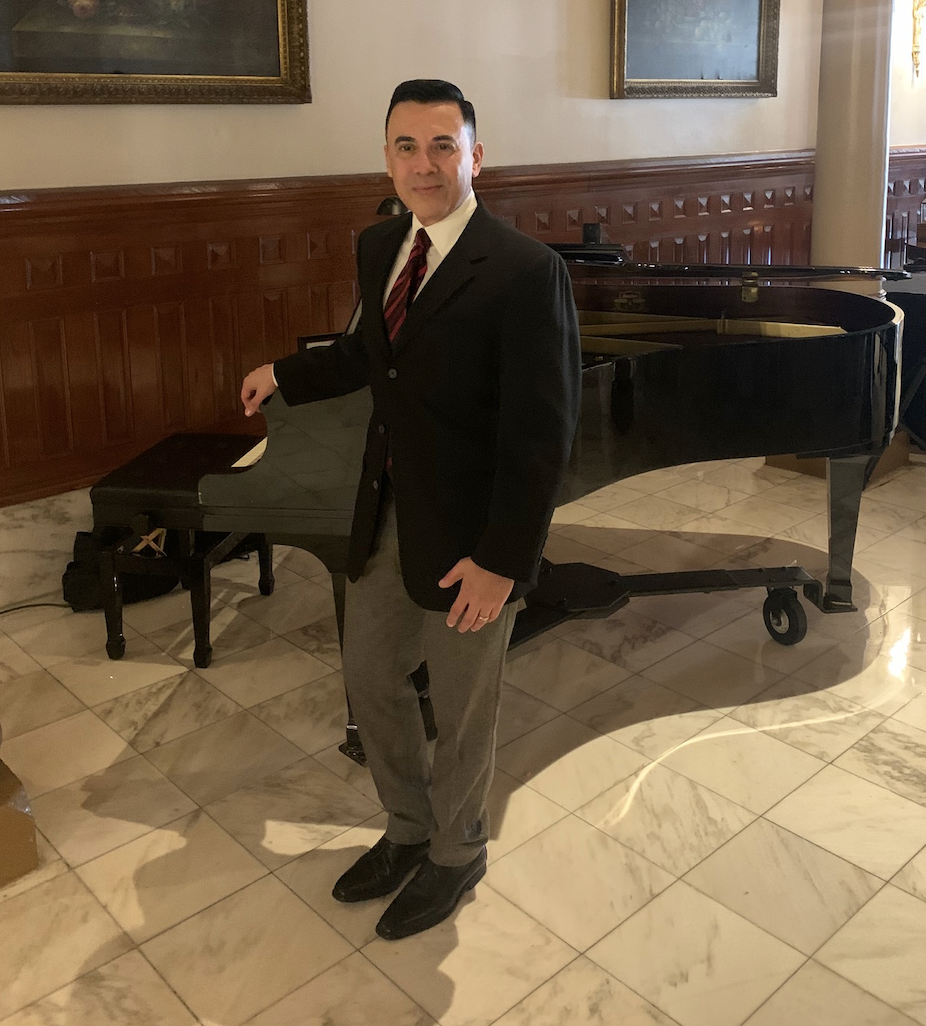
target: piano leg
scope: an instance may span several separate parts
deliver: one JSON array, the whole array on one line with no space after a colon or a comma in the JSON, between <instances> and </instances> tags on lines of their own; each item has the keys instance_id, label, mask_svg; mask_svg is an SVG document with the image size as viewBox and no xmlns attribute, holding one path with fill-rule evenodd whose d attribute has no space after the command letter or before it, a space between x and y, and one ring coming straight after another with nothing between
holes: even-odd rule
<instances>
[{"instance_id":1,"label":"piano leg","mask_svg":"<svg viewBox=\"0 0 926 1026\"><path fill-rule=\"evenodd\" d=\"M819 605L826 612L849 612L857 610L852 601L851 574L861 497L872 467L878 456L856 456L832 458L827 460L828 507L829 519L829 566L825 592ZM807 596L816 602L813 595Z\"/></svg>"},{"instance_id":2,"label":"piano leg","mask_svg":"<svg viewBox=\"0 0 926 1026\"><path fill-rule=\"evenodd\" d=\"M275 582L273 571L273 547L265 535L259 535L258 548L257 548L259 564L259 589L261 594L266 596L273 593Z\"/></svg>"},{"instance_id":3,"label":"piano leg","mask_svg":"<svg viewBox=\"0 0 926 1026\"><path fill-rule=\"evenodd\" d=\"M343 573L331 573L331 578L334 598L336 621L339 639L339 645L343 648L344 615L345 604L346 582L346 575Z\"/></svg>"},{"instance_id":4,"label":"piano leg","mask_svg":"<svg viewBox=\"0 0 926 1026\"><path fill-rule=\"evenodd\" d=\"M207 558L200 556L192 556L187 563L190 585L190 595L194 635L194 665L198 668L205 668L210 665L213 652L210 640L211 594L211 564Z\"/></svg>"},{"instance_id":5,"label":"piano leg","mask_svg":"<svg viewBox=\"0 0 926 1026\"><path fill-rule=\"evenodd\" d=\"M345 695L348 716L345 741L338 747L340 751L349 758L361 765L366 765L366 759L356 722L351 711L349 698ZM331 573L334 598L336 619L340 646L343 651L344 612L346 583L346 575L342 573Z\"/></svg>"},{"instance_id":6,"label":"piano leg","mask_svg":"<svg viewBox=\"0 0 926 1026\"><path fill-rule=\"evenodd\" d=\"M101 554L100 565L100 575L102 597L107 634L106 650L109 658L113 660L121 659L125 652L126 643L122 627L122 591L120 579L115 567L115 551L111 548L104 548Z\"/></svg>"}]
</instances>

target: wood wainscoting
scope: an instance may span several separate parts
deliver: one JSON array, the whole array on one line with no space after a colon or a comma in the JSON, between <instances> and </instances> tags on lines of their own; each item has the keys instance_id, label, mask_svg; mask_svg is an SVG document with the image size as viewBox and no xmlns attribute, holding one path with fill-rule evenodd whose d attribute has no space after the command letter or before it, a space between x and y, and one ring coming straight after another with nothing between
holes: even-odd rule
<instances>
[{"instance_id":1,"label":"wood wainscoting","mask_svg":"<svg viewBox=\"0 0 926 1026\"><path fill-rule=\"evenodd\" d=\"M0 194L0 506L88 485L168 434L186 430L252 431L260 429L240 413L239 383L246 370L292 351L297 336L343 328L356 301L354 257L358 233L375 220L378 203L393 190L384 174L279 180L57 190ZM813 179L813 153L793 153L486 169L477 185L488 207L523 231L544 241L579 241L583 223L597 223L638 260L668 262L805 263L809 260ZM886 260L902 262L902 242L915 239L917 223L926 220L926 148L892 153Z\"/></svg>"}]
</instances>

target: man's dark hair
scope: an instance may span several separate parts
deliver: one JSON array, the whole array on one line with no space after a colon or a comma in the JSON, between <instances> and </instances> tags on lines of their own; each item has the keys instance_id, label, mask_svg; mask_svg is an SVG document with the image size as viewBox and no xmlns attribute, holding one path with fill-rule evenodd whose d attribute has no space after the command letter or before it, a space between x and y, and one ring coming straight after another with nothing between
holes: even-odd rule
<instances>
[{"instance_id":1,"label":"man's dark hair","mask_svg":"<svg viewBox=\"0 0 926 1026\"><path fill-rule=\"evenodd\" d=\"M398 103L413 102L424 104L443 103L455 103L459 108L465 124L469 127L474 142L476 138L476 121L473 105L465 99L461 90L451 83L443 80L415 79L400 83L393 92L386 118L386 127L388 131L388 121L393 109Z\"/></svg>"}]
</instances>

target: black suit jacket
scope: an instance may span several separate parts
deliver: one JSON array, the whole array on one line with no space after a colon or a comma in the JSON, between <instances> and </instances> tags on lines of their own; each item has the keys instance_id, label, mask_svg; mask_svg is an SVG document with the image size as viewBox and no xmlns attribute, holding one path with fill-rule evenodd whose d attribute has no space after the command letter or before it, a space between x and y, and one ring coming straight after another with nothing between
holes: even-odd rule
<instances>
[{"instance_id":1,"label":"black suit jacket","mask_svg":"<svg viewBox=\"0 0 926 1026\"><path fill-rule=\"evenodd\" d=\"M274 363L280 393L289 405L337 396L370 385L374 402L352 528L348 566L350 580L360 577L374 541L386 458L391 454L402 575L410 597L423 608L449 611L458 589L441 589L437 582L463 557L516 582L509 602L535 586L540 557L577 424L581 367L577 319L568 273L559 255L490 214L480 203L460 238L416 297L393 346L388 339L382 314L384 290L399 249L410 228L411 214L376 224L362 233L357 246L362 312L359 328L327 347L316 347Z\"/></svg>"}]
</instances>

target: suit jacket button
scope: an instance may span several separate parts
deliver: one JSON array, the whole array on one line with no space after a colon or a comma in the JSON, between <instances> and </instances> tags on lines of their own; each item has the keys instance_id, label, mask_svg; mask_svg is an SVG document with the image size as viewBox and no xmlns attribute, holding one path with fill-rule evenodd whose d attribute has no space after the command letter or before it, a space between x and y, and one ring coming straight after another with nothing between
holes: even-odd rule
<instances>
[{"instance_id":1,"label":"suit jacket button","mask_svg":"<svg viewBox=\"0 0 926 1026\"><path fill-rule=\"evenodd\" d=\"M378 432L382 435L384 435L386 431L386 428L384 424L380 424L378 427Z\"/></svg>"},{"instance_id":2,"label":"suit jacket button","mask_svg":"<svg viewBox=\"0 0 926 1026\"><path fill-rule=\"evenodd\" d=\"M387 376L389 379L393 379L397 378L397 370L394 368L389 368L387 372Z\"/></svg>"},{"instance_id":3,"label":"suit jacket button","mask_svg":"<svg viewBox=\"0 0 926 1026\"><path fill-rule=\"evenodd\" d=\"M379 488L379 481L375 479L372 483L372 486L374 490L378 490Z\"/></svg>"}]
</instances>

